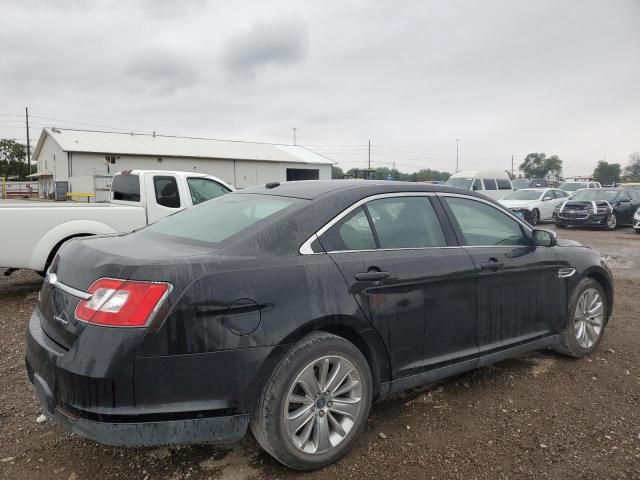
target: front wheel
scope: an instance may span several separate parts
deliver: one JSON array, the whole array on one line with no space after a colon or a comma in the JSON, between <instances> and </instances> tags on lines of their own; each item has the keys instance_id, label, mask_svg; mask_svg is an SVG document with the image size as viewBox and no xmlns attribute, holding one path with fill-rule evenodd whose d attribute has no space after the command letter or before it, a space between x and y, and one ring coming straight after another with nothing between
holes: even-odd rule
<instances>
[{"instance_id":1,"label":"front wheel","mask_svg":"<svg viewBox=\"0 0 640 480\"><path fill-rule=\"evenodd\" d=\"M540 218L540 214L538 210L539 209L533 209L531 215L531 220L530 224L533 226L536 226L539 222Z\"/></svg>"},{"instance_id":2,"label":"front wheel","mask_svg":"<svg viewBox=\"0 0 640 480\"><path fill-rule=\"evenodd\" d=\"M567 315L568 315L566 330L562 335L563 339L562 344L555 350L570 356L581 357L591 353L598 347L603 335L608 313L608 306L606 296L602 287L598 282L591 278L585 278L576 287L569 303Z\"/></svg>"},{"instance_id":3,"label":"front wheel","mask_svg":"<svg viewBox=\"0 0 640 480\"><path fill-rule=\"evenodd\" d=\"M640 234L640 228L635 228L635 232L638 234Z\"/></svg>"},{"instance_id":4,"label":"front wheel","mask_svg":"<svg viewBox=\"0 0 640 480\"><path fill-rule=\"evenodd\" d=\"M616 213L611 213L607 218L606 222L606 226L608 230L615 230L617 226L617 218L615 214Z\"/></svg>"},{"instance_id":5,"label":"front wheel","mask_svg":"<svg viewBox=\"0 0 640 480\"><path fill-rule=\"evenodd\" d=\"M263 449L284 465L297 470L314 470L333 463L348 452L365 427L372 400L372 378L368 363L358 348L343 338L327 333L319 332L307 336L290 351L275 369L264 389L250 426L254 436Z\"/></svg>"}]
</instances>

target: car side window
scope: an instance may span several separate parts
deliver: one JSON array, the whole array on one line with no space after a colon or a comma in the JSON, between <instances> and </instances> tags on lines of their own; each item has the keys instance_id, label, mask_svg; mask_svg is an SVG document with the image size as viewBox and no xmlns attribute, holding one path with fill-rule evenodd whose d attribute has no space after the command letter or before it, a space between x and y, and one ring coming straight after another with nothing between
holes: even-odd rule
<instances>
[{"instance_id":1,"label":"car side window","mask_svg":"<svg viewBox=\"0 0 640 480\"><path fill-rule=\"evenodd\" d=\"M620 193L620 200L628 200L630 201L631 199L628 192L624 191Z\"/></svg>"},{"instance_id":2,"label":"car side window","mask_svg":"<svg viewBox=\"0 0 640 480\"><path fill-rule=\"evenodd\" d=\"M472 184L472 190L475 191L483 190L482 184L482 180L475 178Z\"/></svg>"},{"instance_id":3,"label":"car side window","mask_svg":"<svg viewBox=\"0 0 640 480\"><path fill-rule=\"evenodd\" d=\"M509 180L501 179L497 179L497 185L499 190L511 190L512 188L512 186Z\"/></svg>"},{"instance_id":4,"label":"car side window","mask_svg":"<svg viewBox=\"0 0 640 480\"><path fill-rule=\"evenodd\" d=\"M177 182L176 178L171 176L154 176L153 179L156 201L158 204L169 208L180 208L180 199Z\"/></svg>"},{"instance_id":5,"label":"car side window","mask_svg":"<svg viewBox=\"0 0 640 480\"><path fill-rule=\"evenodd\" d=\"M423 196L415 197L396 197L373 200L366 204L378 238L380 248L386 249L403 248L413 248L442 247L446 246L446 240L436 213L431 204L429 198Z\"/></svg>"},{"instance_id":6,"label":"car side window","mask_svg":"<svg viewBox=\"0 0 640 480\"><path fill-rule=\"evenodd\" d=\"M320 241L323 247L326 251L365 250L378 248L368 219L363 207L358 207L334 225L320 237Z\"/></svg>"},{"instance_id":7,"label":"car side window","mask_svg":"<svg viewBox=\"0 0 640 480\"><path fill-rule=\"evenodd\" d=\"M519 222L497 208L486 203L465 198L445 197L446 202L450 208L461 230L467 245L472 246L517 245L530 245Z\"/></svg>"},{"instance_id":8,"label":"car side window","mask_svg":"<svg viewBox=\"0 0 640 480\"><path fill-rule=\"evenodd\" d=\"M485 190L497 190L496 181L495 179L483 179L484 187Z\"/></svg>"},{"instance_id":9,"label":"car side window","mask_svg":"<svg viewBox=\"0 0 640 480\"><path fill-rule=\"evenodd\" d=\"M196 205L208 200L218 197L230 191L230 190L219 183L209 179L205 178L192 177L187 179L193 205Z\"/></svg>"}]
</instances>

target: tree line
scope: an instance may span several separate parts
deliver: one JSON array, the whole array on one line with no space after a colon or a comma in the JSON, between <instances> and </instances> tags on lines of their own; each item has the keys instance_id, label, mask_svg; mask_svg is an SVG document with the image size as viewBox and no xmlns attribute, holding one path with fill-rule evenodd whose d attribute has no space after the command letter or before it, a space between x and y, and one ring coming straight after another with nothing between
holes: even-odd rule
<instances>
[{"instance_id":1,"label":"tree line","mask_svg":"<svg viewBox=\"0 0 640 480\"><path fill-rule=\"evenodd\" d=\"M25 180L28 173L35 173L37 169L36 165L32 164L31 168L31 172L28 172L26 145L20 143L10 139L0 139L0 178L14 179L19 180Z\"/></svg>"},{"instance_id":2,"label":"tree line","mask_svg":"<svg viewBox=\"0 0 640 480\"><path fill-rule=\"evenodd\" d=\"M541 178L559 181L563 179L563 162L557 154L548 156L544 153L528 153L519 166L519 170L523 173L526 178ZM629 155L629 164L624 168L618 163L609 163L603 160L598 163L590 177L602 183L618 183L622 180L635 182L640 181L640 152L634 152ZM436 180L445 181L451 176L450 172L425 169L410 173L405 173L398 170L385 167L377 167L369 178L382 180L389 179L407 181L431 181ZM332 178L339 179L345 177L345 172L338 166L332 166ZM351 169L346 172L346 175L354 175L358 169ZM511 172L505 171L512 177Z\"/></svg>"}]
</instances>

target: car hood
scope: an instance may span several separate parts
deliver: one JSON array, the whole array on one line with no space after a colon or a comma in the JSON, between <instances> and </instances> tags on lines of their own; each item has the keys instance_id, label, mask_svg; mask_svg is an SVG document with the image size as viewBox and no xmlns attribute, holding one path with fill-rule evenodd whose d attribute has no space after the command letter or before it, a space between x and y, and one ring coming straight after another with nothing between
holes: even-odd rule
<instances>
[{"instance_id":1,"label":"car hood","mask_svg":"<svg viewBox=\"0 0 640 480\"><path fill-rule=\"evenodd\" d=\"M568 200L564 205L563 210L571 209L578 210L585 210L594 211L598 207L606 207L613 208L614 205L605 200L586 201L576 200Z\"/></svg>"},{"instance_id":2,"label":"car hood","mask_svg":"<svg viewBox=\"0 0 640 480\"><path fill-rule=\"evenodd\" d=\"M537 202L537 200L500 200L500 203L504 205L505 207L509 208L528 207Z\"/></svg>"},{"instance_id":3,"label":"car hood","mask_svg":"<svg viewBox=\"0 0 640 480\"><path fill-rule=\"evenodd\" d=\"M584 245L579 242L573 240L563 239L557 239L557 246L564 247L584 247Z\"/></svg>"}]
</instances>

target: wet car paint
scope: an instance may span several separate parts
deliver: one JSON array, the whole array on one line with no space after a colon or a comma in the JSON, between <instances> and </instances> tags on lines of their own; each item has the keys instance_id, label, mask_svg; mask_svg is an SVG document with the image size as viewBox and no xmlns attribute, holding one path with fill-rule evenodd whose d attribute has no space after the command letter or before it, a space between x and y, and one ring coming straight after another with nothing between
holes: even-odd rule
<instances>
[{"instance_id":1,"label":"wet car paint","mask_svg":"<svg viewBox=\"0 0 640 480\"><path fill-rule=\"evenodd\" d=\"M312 181L315 192L301 183L272 191L260 186L247 191L314 198L302 210L256 228L215 248L169 240L142 230L133 234L77 240L63 246L50 269L64 283L83 291L100 277L169 282L174 286L160 312L146 328L111 328L84 324L73 317L77 300L45 283L30 326L27 361L31 379L37 374L52 392L42 402L54 404L69 429L69 417L112 425L114 439L85 425L74 430L107 443L122 444L130 434L131 444L199 441L209 432L212 440L238 438L243 435L257 400L271 372L293 344L312 331L324 330L346 337L362 350L371 366L377 397L514 354L513 347L528 349L553 344L561 330L567 295L578 280L591 273L610 283L610 274L597 253L580 246L511 248L480 252L465 248L426 252L419 259L414 252L374 253L398 274L376 285L352 282L353 272L371 263L371 251L354 255L352 269L335 254L299 255L300 244L350 204L373 194L395 192L460 192L456 189L409 184L344 181L331 190ZM175 428L184 434L122 433L120 423L189 421ZM501 255L512 264L499 280L477 266L488 255ZM550 271L563 265L576 268L576 273L545 298L545 282L551 280ZM533 330L523 336L507 317L528 310ZM459 246L458 233L450 224L446 226L449 247ZM551 319L540 319L542 303L556 313ZM531 284L526 274L533 269L546 273ZM220 420L202 430L197 423L214 418ZM440 215L446 215L445 207L433 199ZM234 430L221 420L232 418ZM64 314L69 323L54 320ZM507 292L503 289L505 281L512 283ZM465 195L483 197L466 191Z\"/></svg>"}]
</instances>

